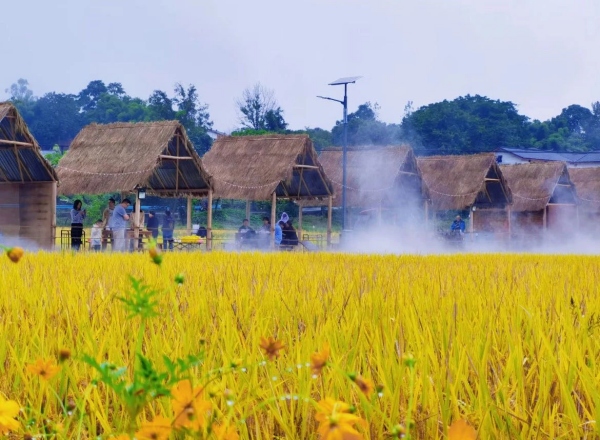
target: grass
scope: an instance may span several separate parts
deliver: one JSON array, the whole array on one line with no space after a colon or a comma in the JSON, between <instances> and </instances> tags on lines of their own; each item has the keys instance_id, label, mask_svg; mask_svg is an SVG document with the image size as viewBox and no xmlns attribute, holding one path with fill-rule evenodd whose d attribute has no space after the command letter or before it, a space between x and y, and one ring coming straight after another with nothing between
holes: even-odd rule
<instances>
[{"instance_id":1,"label":"grass","mask_svg":"<svg viewBox=\"0 0 600 440\"><path fill-rule=\"evenodd\" d=\"M151 263L147 255L28 254L17 264L0 259L0 289L3 293L0 350L0 391L25 409L19 417L22 431L36 435L59 432L66 438L87 438L132 432L157 415L174 418L169 397L152 399L133 419L120 395L105 383L93 384L98 373L80 359L85 353L100 362L128 367L123 376L132 380L137 348L159 371L164 356L173 359L202 354L201 365L189 364L188 378L205 387L203 399L211 402L214 420L232 426L242 439L317 439L316 402L328 397L352 404L367 426L358 428L365 438L385 438L398 424L415 438L430 439L447 438L449 424L462 418L477 429L479 438L598 438L599 393L599 257L520 255L397 256L327 254L295 254L292 260L279 254L215 253L166 254L161 268ZM133 298L129 274L142 280L158 292L156 296L158 316L145 320L127 317L127 310L117 297ZM25 371L38 358L55 359L60 348L67 348L74 355L54 378L47 382ZM287 345L280 358L268 361L259 345L260 339L269 335ZM307 364L325 342L332 352L323 374L315 377ZM382 387L383 391L360 392L356 374ZM172 280L181 273L186 281L180 286ZM71 412L63 409L64 402L74 402ZM206 438L218 438L205 430ZM406 361L414 357L414 368Z\"/></svg>"}]
</instances>

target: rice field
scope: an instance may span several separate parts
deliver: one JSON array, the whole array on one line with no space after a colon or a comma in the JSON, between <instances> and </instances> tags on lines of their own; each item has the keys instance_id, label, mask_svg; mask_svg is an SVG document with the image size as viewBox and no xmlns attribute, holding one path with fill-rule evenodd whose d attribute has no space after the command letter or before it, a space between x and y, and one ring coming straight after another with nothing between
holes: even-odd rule
<instances>
[{"instance_id":1,"label":"rice field","mask_svg":"<svg viewBox=\"0 0 600 440\"><path fill-rule=\"evenodd\" d=\"M0 429L18 438L110 438L165 439L169 438L242 439L360 439L401 438L424 439L550 439L597 438L600 403L600 303L598 297L600 258L588 256L494 255L398 256L331 254L264 254L215 252L162 254L162 265L154 264L149 254L26 254L16 263L0 257L0 332Z\"/></svg>"}]
</instances>

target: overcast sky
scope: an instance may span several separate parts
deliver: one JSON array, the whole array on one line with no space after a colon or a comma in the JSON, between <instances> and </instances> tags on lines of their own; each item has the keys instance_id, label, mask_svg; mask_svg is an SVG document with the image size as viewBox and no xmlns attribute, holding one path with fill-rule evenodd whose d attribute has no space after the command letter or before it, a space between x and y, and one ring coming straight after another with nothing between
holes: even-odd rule
<instances>
[{"instance_id":1,"label":"overcast sky","mask_svg":"<svg viewBox=\"0 0 600 440\"><path fill-rule=\"evenodd\" d=\"M342 98L342 88L326 85L341 76L364 76L349 88L350 112L365 101L379 102L381 119L387 122L400 122L406 102L413 101L416 107L466 94L479 94L516 103L521 113L542 120L555 116L567 105L576 103L589 107L591 102L600 99L600 0L153 0L22 0L2 4L3 61L0 70L0 99L8 97L4 90L19 78L26 78L37 97L49 91L77 93L93 79L122 83L128 94L146 99L155 88L171 92L175 82L197 85L201 101L206 102L217 130L228 131L237 127L235 100L244 88L258 82L273 89L291 129L319 126L328 129L341 117L342 105L314 98L317 94Z\"/></svg>"}]
</instances>

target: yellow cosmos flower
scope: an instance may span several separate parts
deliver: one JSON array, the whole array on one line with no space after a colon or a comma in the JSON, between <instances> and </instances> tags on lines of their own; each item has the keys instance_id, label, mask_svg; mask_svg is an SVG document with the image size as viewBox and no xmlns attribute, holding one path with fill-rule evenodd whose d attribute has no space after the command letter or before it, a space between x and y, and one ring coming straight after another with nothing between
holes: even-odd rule
<instances>
[{"instance_id":1,"label":"yellow cosmos flower","mask_svg":"<svg viewBox=\"0 0 600 440\"><path fill-rule=\"evenodd\" d=\"M218 440L239 440L239 436L236 431L234 427L222 425L213 425L213 430Z\"/></svg>"},{"instance_id":2,"label":"yellow cosmos flower","mask_svg":"<svg viewBox=\"0 0 600 440\"><path fill-rule=\"evenodd\" d=\"M211 402L203 400L201 396L204 389L200 386L193 389L190 380L184 380L177 383L171 390L172 400L172 406L175 420L172 425L176 428L187 428L198 431L206 426L206 414L210 412L212 406Z\"/></svg>"},{"instance_id":3,"label":"yellow cosmos flower","mask_svg":"<svg viewBox=\"0 0 600 440\"><path fill-rule=\"evenodd\" d=\"M53 360L44 360L40 358L36 360L35 364L31 364L26 367L26 371L31 374L36 375L45 380L49 380L53 377L60 371L60 367L54 364Z\"/></svg>"},{"instance_id":4,"label":"yellow cosmos flower","mask_svg":"<svg viewBox=\"0 0 600 440\"><path fill-rule=\"evenodd\" d=\"M19 405L15 401L9 400L5 400L4 397L0 396L0 431L3 435L10 431L16 431L19 427L19 422L15 418L18 414L20 410Z\"/></svg>"},{"instance_id":5,"label":"yellow cosmos flower","mask_svg":"<svg viewBox=\"0 0 600 440\"><path fill-rule=\"evenodd\" d=\"M280 351L285 348L285 344L280 341L275 340L272 336L267 338L261 337L260 347L263 351L266 356L268 356L269 360L274 360L280 356Z\"/></svg>"},{"instance_id":6,"label":"yellow cosmos flower","mask_svg":"<svg viewBox=\"0 0 600 440\"><path fill-rule=\"evenodd\" d=\"M370 379L363 378L363 377L359 375L354 380L355 383L363 393L367 396L368 396L373 393L374 389L375 389L374 384Z\"/></svg>"},{"instance_id":7,"label":"yellow cosmos flower","mask_svg":"<svg viewBox=\"0 0 600 440\"><path fill-rule=\"evenodd\" d=\"M329 359L330 351L330 347L328 343L324 343L321 351L311 354L310 361L311 368L314 374L321 374L323 368L326 366Z\"/></svg>"},{"instance_id":8,"label":"yellow cosmos flower","mask_svg":"<svg viewBox=\"0 0 600 440\"><path fill-rule=\"evenodd\" d=\"M141 429L136 432L135 436L137 440L168 440L171 432L171 424L170 420L162 416L157 416L150 422L147 421L142 424Z\"/></svg>"},{"instance_id":9,"label":"yellow cosmos flower","mask_svg":"<svg viewBox=\"0 0 600 440\"><path fill-rule=\"evenodd\" d=\"M364 422L361 418L355 415L346 413L336 413L331 415L321 422L318 428L318 432L321 440L362 440L363 436L353 427L357 424Z\"/></svg>"},{"instance_id":10,"label":"yellow cosmos flower","mask_svg":"<svg viewBox=\"0 0 600 440\"><path fill-rule=\"evenodd\" d=\"M21 258L22 258L24 254L24 250L22 248L18 247L12 247L14 248L9 248L6 252L7 255L10 260L15 263L18 263Z\"/></svg>"}]
</instances>

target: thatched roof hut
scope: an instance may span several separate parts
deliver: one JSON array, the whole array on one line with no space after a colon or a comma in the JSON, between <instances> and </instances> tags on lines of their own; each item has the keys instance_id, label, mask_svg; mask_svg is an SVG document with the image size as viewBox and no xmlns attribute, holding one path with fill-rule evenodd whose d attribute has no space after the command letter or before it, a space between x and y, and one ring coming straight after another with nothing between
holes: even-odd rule
<instances>
[{"instance_id":1,"label":"thatched roof hut","mask_svg":"<svg viewBox=\"0 0 600 440\"><path fill-rule=\"evenodd\" d=\"M412 147L401 145L384 147L373 149L353 149L347 151L347 206L351 208L377 208L384 204L404 203L408 198L420 193L421 189L420 177ZM340 148L322 150L319 159L328 178L332 181L335 191L334 206L342 206L343 154Z\"/></svg>"},{"instance_id":2,"label":"thatched roof hut","mask_svg":"<svg viewBox=\"0 0 600 440\"><path fill-rule=\"evenodd\" d=\"M83 128L73 141L70 147L57 168L60 180L59 193L64 194L96 194L114 192L131 192L138 188L146 188L147 192L160 196L173 197L185 195L190 196L204 196L209 192L210 180L203 168L201 160L187 136L185 129L177 120L145 123L115 123L106 125L92 124Z\"/></svg>"},{"instance_id":3,"label":"thatched roof hut","mask_svg":"<svg viewBox=\"0 0 600 440\"><path fill-rule=\"evenodd\" d=\"M513 204L510 209L514 212L542 211L549 204L565 204L576 205L576 198L574 188L569 177L569 173L564 162L534 162L526 164L501 165L500 168L513 196Z\"/></svg>"},{"instance_id":4,"label":"thatched roof hut","mask_svg":"<svg viewBox=\"0 0 600 440\"><path fill-rule=\"evenodd\" d=\"M474 206L481 208L503 208L512 202L511 194L493 153L478 154L461 156L442 156L420 157L417 161L423 184L423 190L425 197L430 200L433 211L454 210L462 210Z\"/></svg>"},{"instance_id":5,"label":"thatched roof hut","mask_svg":"<svg viewBox=\"0 0 600 440\"><path fill-rule=\"evenodd\" d=\"M333 194L333 185L325 174L309 137L305 135L271 135L267 136L233 136L221 137L216 140L210 150L203 158L203 163L212 180L216 197L250 200L271 200L274 192L277 198L299 200L325 198Z\"/></svg>"},{"instance_id":6,"label":"thatched roof hut","mask_svg":"<svg viewBox=\"0 0 600 440\"><path fill-rule=\"evenodd\" d=\"M0 103L0 233L4 236L4 240L27 240L20 245L34 244L43 247L50 248L54 242L55 215L56 209L56 187L57 175L52 167L41 154L41 149L14 105L10 103Z\"/></svg>"},{"instance_id":7,"label":"thatched roof hut","mask_svg":"<svg viewBox=\"0 0 600 440\"><path fill-rule=\"evenodd\" d=\"M580 207L582 210L592 212L600 212L600 167L587 167L583 168L569 168L569 175L571 180L575 187Z\"/></svg>"}]
</instances>

